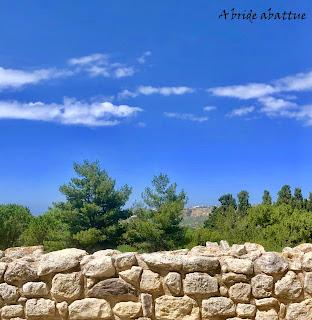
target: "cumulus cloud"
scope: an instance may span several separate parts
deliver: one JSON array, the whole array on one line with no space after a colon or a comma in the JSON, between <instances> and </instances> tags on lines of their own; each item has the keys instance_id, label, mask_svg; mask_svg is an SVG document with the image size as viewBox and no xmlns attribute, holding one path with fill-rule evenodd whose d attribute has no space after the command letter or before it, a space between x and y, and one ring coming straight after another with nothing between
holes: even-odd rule
<instances>
[{"instance_id":1,"label":"cumulus cloud","mask_svg":"<svg viewBox=\"0 0 312 320\"><path fill-rule=\"evenodd\" d=\"M111 78L120 78L132 76L135 72L135 68L132 66L128 66L124 64L117 62L111 62L109 55L97 53L90 55L79 57L69 59L68 63L71 67L75 67L75 72L85 72L93 77L101 76Z\"/></svg>"},{"instance_id":2,"label":"cumulus cloud","mask_svg":"<svg viewBox=\"0 0 312 320\"><path fill-rule=\"evenodd\" d=\"M51 79L65 76L70 75L70 71L65 71L53 69L42 69L30 71L21 70L17 69L7 69L0 67L0 89L18 88L22 87L26 85L37 84L42 81Z\"/></svg>"},{"instance_id":3,"label":"cumulus cloud","mask_svg":"<svg viewBox=\"0 0 312 320\"><path fill-rule=\"evenodd\" d=\"M147 63L146 62L146 59L152 54L151 51L147 51L145 52L137 59L138 63L143 64Z\"/></svg>"},{"instance_id":4,"label":"cumulus cloud","mask_svg":"<svg viewBox=\"0 0 312 320\"><path fill-rule=\"evenodd\" d=\"M255 107L253 106L250 106L246 107L242 107L234 109L227 115L230 117L240 117L245 116L255 111Z\"/></svg>"},{"instance_id":5,"label":"cumulus cloud","mask_svg":"<svg viewBox=\"0 0 312 320\"><path fill-rule=\"evenodd\" d=\"M77 125L94 127L98 126L113 126L118 124L123 120L134 116L138 113L142 111L142 109L137 107L133 107L126 105L115 105L110 102L100 102L86 103L73 99L65 98L62 104L52 103L48 104L41 102L33 102L23 103L16 101L0 101L0 119L15 119L39 121L53 122L68 125Z\"/></svg>"},{"instance_id":6,"label":"cumulus cloud","mask_svg":"<svg viewBox=\"0 0 312 320\"><path fill-rule=\"evenodd\" d=\"M189 87L183 86L170 87L166 86L162 87L144 86L140 86L134 91L129 91L128 89L124 90L118 94L118 98L123 98L136 97L140 95L144 95L146 96L156 94L165 96L178 95L182 95L192 93L195 91L194 89Z\"/></svg>"},{"instance_id":7,"label":"cumulus cloud","mask_svg":"<svg viewBox=\"0 0 312 320\"><path fill-rule=\"evenodd\" d=\"M204 116L198 116L194 114L190 113L181 113L169 112L165 112L164 115L169 118L173 118L181 120L187 120L197 122L203 122L208 121L209 118Z\"/></svg>"}]
</instances>

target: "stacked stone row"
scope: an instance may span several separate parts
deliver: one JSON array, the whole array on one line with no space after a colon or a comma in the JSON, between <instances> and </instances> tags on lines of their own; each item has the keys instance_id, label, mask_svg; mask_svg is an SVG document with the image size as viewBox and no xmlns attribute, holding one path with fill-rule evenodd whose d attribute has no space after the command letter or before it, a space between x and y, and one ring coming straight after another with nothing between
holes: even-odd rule
<instances>
[{"instance_id":1,"label":"stacked stone row","mask_svg":"<svg viewBox=\"0 0 312 320\"><path fill-rule=\"evenodd\" d=\"M129 253L121 253L115 250L103 250L91 254L79 249L66 249L45 254L41 247L30 247L12 248L0 253L0 319L23 320L90 320L107 319L126 320L130 319L149 320L277 320L312 320L312 244L305 244L292 248L285 248L282 253L265 252L262 246L250 243L230 246L224 240L220 244L212 243L191 249L147 254Z\"/></svg>"}]
</instances>

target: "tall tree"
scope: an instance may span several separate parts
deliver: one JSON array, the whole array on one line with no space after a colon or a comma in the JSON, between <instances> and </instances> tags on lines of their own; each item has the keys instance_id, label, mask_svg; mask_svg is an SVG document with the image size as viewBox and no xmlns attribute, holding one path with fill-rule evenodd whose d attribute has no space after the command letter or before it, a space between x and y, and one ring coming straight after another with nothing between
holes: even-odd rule
<instances>
[{"instance_id":1,"label":"tall tree","mask_svg":"<svg viewBox=\"0 0 312 320\"><path fill-rule=\"evenodd\" d=\"M220 203L222 208L225 209L230 208L228 207L233 207L235 210L237 207L236 201L232 194L223 194L218 200Z\"/></svg>"},{"instance_id":2,"label":"tall tree","mask_svg":"<svg viewBox=\"0 0 312 320\"><path fill-rule=\"evenodd\" d=\"M284 185L280 190L278 193L277 204L291 204L292 200L292 198L291 189L289 185Z\"/></svg>"},{"instance_id":3,"label":"tall tree","mask_svg":"<svg viewBox=\"0 0 312 320\"><path fill-rule=\"evenodd\" d=\"M152 187L147 187L142 195L145 206L140 207L135 210L133 218L128 221L127 226L127 230L124 236L125 244L129 245L143 251L155 251L172 249L179 246L184 241L184 234L183 229L180 224L183 217L183 211L186 200L186 195L184 191L178 192L176 183L171 183L167 175L161 174L159 176L155 176L152 181Z\"/></svg>"},{"instance_id":4,"label":"tall tree","mask_svg":"<svg viewBox=\"0 0 312 320\"><path fill-rule=\"evenodd\" d=\"M304 207L304 199L302 195L302 191L301 188L295 188L294 193L293 202L293 206L296 208L300 209Z\"/></svg>"},{"instance_id":5,"label":"tall tree","mask_svg":"<svg viewBox=\"0 0 312 320\"><path fill-rule=\"evenodd\" d=\"M312 191L311 193L310 191L309 196L306 202L306 207L308 211L312 211Z\"/></svg>"},{"instance_id":6,"label":"tall tree","mask_svg":"<svg viewBox=\"0 0 312 320\"><path fill-rule=\"evenodd\" d=\"M123 231L122 225L120 222L130 216L130 211L123 208L130 197L131 189L126 185L116 190L116 182L108 175L106 171L102 170L98 162L92 162L85 161L81 164L75 163L74 167L77 177L72 178L70 182L60 187L60 191L65 195L67 201L57 205L57 207L64 211L71 231L75 240L80 247L96 249L100 248L113 247L115 246Z\"/></svg>"},{"instance_id":7,"label":"tall tree","mask_svg":"<svg viewBox=\"0 0 312 320\"><path fill-rule=\"evenodd\" d=\"M269 191L268 190L264 190L263 196L262 199L262 204L265 205L272 205L272 198Z\"/></svg>"},{"instance_id":8,"label":"tall tree","mask_svg":"<svg viewBox=\"0 0 312 320\"><path fill-rule=\"evenodd\" d=\"M247 191L243 190L239 192L237 196L238 198L238 204L237 208L239 213L246 216L248 208L250 208L249 197L249 193Z\"/></svg>"}]
</instances>

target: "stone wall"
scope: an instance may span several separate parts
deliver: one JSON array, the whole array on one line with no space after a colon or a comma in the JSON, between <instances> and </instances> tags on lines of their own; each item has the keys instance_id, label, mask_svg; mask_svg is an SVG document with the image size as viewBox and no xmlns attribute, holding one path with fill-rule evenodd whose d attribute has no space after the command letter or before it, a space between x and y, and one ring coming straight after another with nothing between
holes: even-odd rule
<instances>
[{"instance_id":1,"label":"stone wall","mask_svg":"<svg viewBox=\"0 0 312 320\"><path fill-rule=\"evenodd\" d=\"M0 253L0 297L1 319L30 320L46 319L93 320L99 319L182 320L209 320L242 319L273 320L277 319L296 320L312 320L312 244L303 244L293 248L285 248L281 254L264 251L262 246L250 243L230 247L224 240L220 244L212 243L191 249L147 254L121 253L115 250L103 250L90 255L80 249L67 249L44 254L42 247L12 248Z\"/></svg>"}]
</instances>

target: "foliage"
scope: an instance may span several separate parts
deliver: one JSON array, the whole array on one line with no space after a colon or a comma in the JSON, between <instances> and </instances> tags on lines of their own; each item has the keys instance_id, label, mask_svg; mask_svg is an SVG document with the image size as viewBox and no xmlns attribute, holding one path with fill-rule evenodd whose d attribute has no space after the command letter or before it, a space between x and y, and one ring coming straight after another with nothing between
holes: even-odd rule
<instances>
[{"instance_id":1,"label":"foliage","mask_svg":"<svg viewBox=\"0 0 312 320\"><path fill-rule=\"evenodd\" d=\"M272 198L269 191L268 190L264 190L263 196L262 199L262 204L265 205L272 205Z\"/></svg>"},{"instance_id":2,"label":"foliage","mask_svg":"<svg viewBox=\"0 0 312 320\"><path fill-rule=\"evenodd\" d=\"M46 251L50 251L62 249L70 246L72 242L68 224L66 223L61 211L56 208L48 210L48 212L40 216L33 218L23 233L21 237L20 243L27 246L36 245L43 245Z\"/></svg>"},{"instance_id":3,"label":"foliage","mask_svg":"<svg viewBox=\"0 0 312 320\"><path fill-rule=\"evenodd\" d=\"M116 190L116 182L108 175L106 171L102 170L97 162L91 163L86 161L81 164L74 163L74 169L78 177L72 178L70 182L60 187L60 191L66 196L66 202L56 204L56 207L62 211L68 224L74 240L77 246L88 249L96 249L116 246L123 232L123 227L120 222L130 216L130 210L123 209L131 193L131 189L126 185Z\"/></svg>"},{"instance_id":4,"label":"foliage","mask_svg":"<svg viewBox=\"0 0 312 320\"><path fill-rule=\"evenodd\" d=\"M284 184L278 193L277 204L291 204L292 200L291 187L289 185L285 185Z\"/></svg>"},{"instance_id":5,"label":"foliage","mask_svg":"<svg viewBox=\"0 0 312 320\"><path fill-rule=\"evenodd\" d=\"M7 205L0 205L0 249L4 249L10 247L18 245L20 240L21 235L25 229L29 224L32 220L32 216L28 208L19 205L13 204L9 204Z\"/></svg>"},{"instance_id":6,"label":"foliage","mask_svg":"<svg viewBox=\"0 0 312 320\"><path fill-rule=\"evenodd\" d=\"M237 196L238 198L238 203L237 210L238 208L238 213L242 215L246 215L247 213L248 208L250 207L249 198L249 193L247 191L243 190L239 192Z\"/></svg>"},{"instance_id":7,"label":"foliage","mask_svg":"<svg viewBox=\"0 0 312 320\"><path fill-rule=\"evenodd\" d=\"M167 175L161 174L159 176L155 176L152 181L152 187L146 188L142 196L145 206L136 208L134 212L135 216L129 220L126 226L126 231L123 237L126 244L136 248L141 251L154 251L174 249L183 243L184 239L184 231L181 226L181 222L183 217L183 211L186 200L185 191L177 192L177 184L171 183Z\"/></svg>"}]
</instances>

